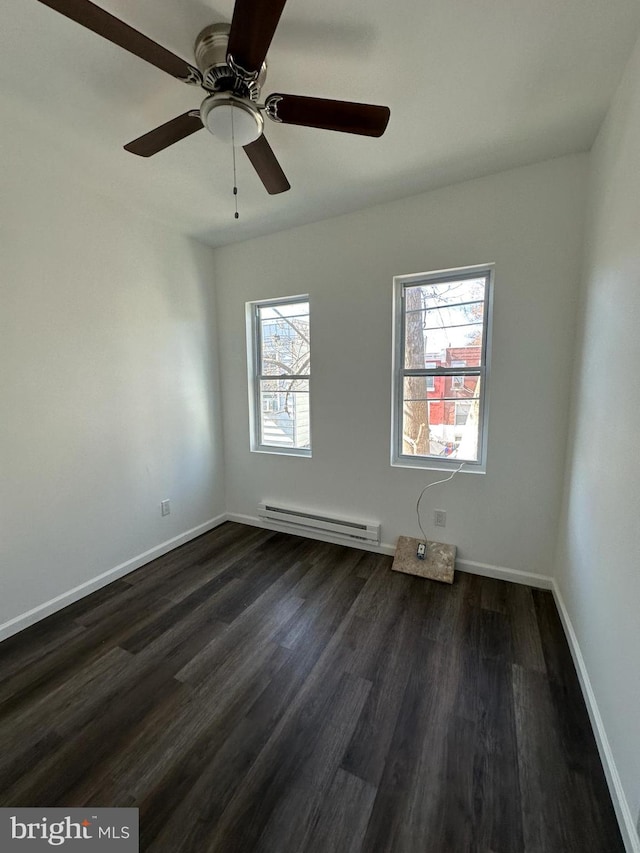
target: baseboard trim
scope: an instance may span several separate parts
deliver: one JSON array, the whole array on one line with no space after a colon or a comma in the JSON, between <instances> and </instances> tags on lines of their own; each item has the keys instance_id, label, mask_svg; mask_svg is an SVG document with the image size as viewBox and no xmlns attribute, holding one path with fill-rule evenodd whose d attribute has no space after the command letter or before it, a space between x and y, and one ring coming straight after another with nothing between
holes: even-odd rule
<instances>
[{"instance_id":1,"label":"baseboard trim","mask_svg":"<svg viewBox=\"0 0 640 853\"><path fill-rule=\"evenodd\" d=\"M462 559L456 559L456 569L467 572L506 581L525 585L536 588L547 589L553 589L554 581L550 576L503 567Z\"/></svg>"},{"instance_id":2,"label":"baseboard trim","mask_svg":"<svg viewBox=\"0 0 640 853\"><path fill-rule=\"evenodd\" d=\"M5 639L71 604L170 551L218 526L227 520L227 514L223 513L164 542L99 575L0 625L0 641Z\"/></svg>"},{"instance_id":3,"label":"baseboard trim","mask_svg":"<svg viewBox=\"0 0 640 853\"><path fill-rule=\"evenodd\" d=\"M627 853L640 853L640 842L629 805L627 801L612 751L589 676L584 658L566 606L557 583L554 580L552 589L556 604L576 669L605 775Z\"/></svg>"}]
</instances>

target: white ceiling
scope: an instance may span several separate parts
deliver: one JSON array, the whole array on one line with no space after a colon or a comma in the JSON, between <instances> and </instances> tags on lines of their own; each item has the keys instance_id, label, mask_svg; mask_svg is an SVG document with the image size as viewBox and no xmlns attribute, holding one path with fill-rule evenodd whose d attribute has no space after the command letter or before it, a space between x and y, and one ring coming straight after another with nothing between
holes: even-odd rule
<instances>
[{"instance_id":1,"label":"white ceiling","mask_svg":"<svg viewBox=\"0 0 640 853\"><path fill-rule=\"evenodd\" d=\"M239 221L233 220L232 151L204 130L147 160L125 153L122 145L201 102L201 90L184 85L34 0L23 0L4 9L0 40L1 133L31 133L41 141L41 156L72 167L86 182L216 246L511 167L590 148L640 28L639 0L395 0L323 0L289 0L268 54L269 72L262 96L277 91L383 104L391 107L391 120L384 138L374 139L267 122L266 133L293 187L288 193L269 197L241 149L238 157ZM163 0L98 0L101 6L192 63L194 38L205 25L232 17L232 0Z\"/></svg>"}]
</instances>

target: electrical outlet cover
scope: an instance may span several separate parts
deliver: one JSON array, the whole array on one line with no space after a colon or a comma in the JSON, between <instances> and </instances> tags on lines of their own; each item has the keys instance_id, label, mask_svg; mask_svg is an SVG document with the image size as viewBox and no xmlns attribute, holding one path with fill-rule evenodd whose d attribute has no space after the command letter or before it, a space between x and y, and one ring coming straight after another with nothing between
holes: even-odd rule
<instances>
[{"instance_id":1,"label":"electrical outlet cover","mask_svg":"<svg viewBox=\"0 0 640 853\"><path fill-rule=\"evenodd\" d=\"M446 511L440 510L434 510L434 526L446 527Z\"/></svg>"}]
</instances>

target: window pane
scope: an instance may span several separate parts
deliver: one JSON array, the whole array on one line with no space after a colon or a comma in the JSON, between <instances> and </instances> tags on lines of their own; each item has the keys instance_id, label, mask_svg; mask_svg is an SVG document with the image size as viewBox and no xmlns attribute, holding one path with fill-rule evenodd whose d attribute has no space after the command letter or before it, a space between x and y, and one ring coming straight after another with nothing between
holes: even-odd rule
<instances>
[{"instance_id":1,"label":"window pane","mask_svg":"<svg viewBox=\"0 0 640 853\"><path fill-rule=\"evenodd\" d=\"M425 356L425 360L437 360L440 366L450 367L455 366L454 361L463 361L465 366L479 366L482 358L482 326L477 324L472 324L462 327L455 327L424 330L423 335L423 344ZM404 363L407 368L417 368L425 366L418 363L410 363L409 358L409 349Z\"/></svg>"},{"instance_id":2,"label":"window pane","mask_svg":"<svg viewBox=\"0 0 640 853\"><path fill-rule=\"evenodd\" d=\"M455 361L460 361L469 366L477 366L481 363L483 338L484 303L477 302L462 306L428 309L416 306L418 301L423 302L420 293L408 293L405 298L406 307L405 322L405 351L404 366L408 369L420 369L430 362L436 361L438 366L455 366ZM409 307L415 302L416 307Z\"/></svg>"},{"instance_id":3,"label":"window pane","mask_svg":"<svg viewBox=\"0 0 640 853\"><path fill-rule=\"evenodd\" d=\"M260 363L259 371L263 375L303 374L307 376L310 372L309 324L309 302L299 302L273 306L259 306L259 318L261 342Z\"/></svg>"},{"instance_id":4,"label":"window pane","mask_svg":"<svg viewBox=\"0 0 640 853\"><path fill-rule=\"evenodd\" d=\"M480 388L480 377L476 375L461 374L459 375L450 375L446 377L442 377L442 381L440 387L441 394L443 398L451 398L463 400L469 400L479 396Z\"/></svg>"},{"instance_id":5,"label":"window pane","mask_svg":"<svg viewBox=\"0 0 640 853\"><path fill-rule=\"evenodd\" d=\"M482 324L483 320L484 302L473 302L462 305L439 307L420 310L419 312L422 316L423 327L427 330L433 328L442 328L464 326L471 323L476 324Z\"/></svg>"},{"instance_id":6,"label":"window pane","mask_svg":"<svg viewBox=\"0 0 640 853\"><path fill-rule=\"evenodd\" d=\"M278 378L260 380L260 387L262 392L267 393L298 393L296 392L308 393L309 387L309 379L293 379L285 377Z\"/></svg>"},{"instance_id":7,"label":"window pane","mask_svg":"<svg viewBox=\"0 0 640 853\"><path fill-rule=\"evenodd\" d=\"M454 374L443 376L413 376L404 378L404 400L437 399L470 400L480 396L480 379L479 375L461 374Z\"/></svg>"},{"instance_id":8,"label":"window pane","mask_svg":"<svg viewBox=\"0 0 640 853\"><path fill-rule=\"evenodd\" d=\"M436 283L424 283L412 286L407 286L406 290L421 290L424 308L434 308L442 306L477 301L485 301L486 281L485 277L479 277Z\"/></svg>"},{"instance_id":9,"label":"window pane","mask_svg":"<svg viewBox=\"0 0 640 853\"><path fill-rule=\"evenodd\" d=\"M308 318L309 312L309 302L305 301L287 303L272 305L260 305L259 310L261 319L266 320L277 320L284 317L291 319L302 316Z\"/></svg>"},{"instance_id":10,"label":"window pane","mask_svg":"<svg viewBox=\"0 0 640 853\"><path fill-rule=\"evenodd\" d=\"M479 418L480 376L460 375L434 378L438 386L434 392L428 388L428 377L405 377L404 382L404 391L402 421L402 454L417 456L437 456L477 462L479 447ZM451 388L452 380L459 380L459 386Z\"/></svg>"},{"instance_id":11,"label":"window pane","mask_svg":"<svg viewBox=\"0 0 640 853\"><path fill-rule=\"evenodd\" d=\"M294 448L310 448L309 387L309 380L274 379L260 381L260 444L274 446Z\"/></svg>"}]
</instances>

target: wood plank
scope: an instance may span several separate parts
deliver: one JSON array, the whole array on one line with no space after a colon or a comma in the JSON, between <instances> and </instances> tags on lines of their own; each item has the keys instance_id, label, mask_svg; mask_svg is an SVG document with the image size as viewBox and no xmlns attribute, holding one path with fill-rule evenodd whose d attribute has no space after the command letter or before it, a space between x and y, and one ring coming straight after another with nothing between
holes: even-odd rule
<instances>
[{"instance_id":1,"label":"wood plank","mask_svg":"<svg viewBox=\"0 0 640 853\"><path fill-rule=\"evenodd\" d=\"M570 836L563 818L563 806L572 796L571 783L568 768L563 764L556 719L547 680L543 674L518 665L512 667L523 829L525 849L549 853L560 850L570 853L585 849L576 845L580 833L580 827L574 827Z\"/></svg>"},{"instance_id":2,"label":"wood plank","mask_svg":"<svg viewBox=\"0 0 640 853\"><path fill-rule=\"evenodd\" d=\"M56 644L51 648L43 647L41 656L27 667L21 670L0 686L0 713L8 713L30 701L38 701L49 691L56 688L79 667L117 646L121 636L137 624L142 624L153 617L149 602L129 597L130 587L121 596L122 606L113 613L108 621L103 620L87 629L73 634L65 644Z\"/></svg>"},{"instance_id":3,"label":"wood plank","mask_svg":"<svg viewBox=\"0 0 640 853\"><path fill-rule=\"evenodd\" d=\"M597 747L571 654L551 592L534 589L533 595L548 675L551 698L555 710L561 746L565 762L571 774L574 795L572 801L574 820L580 823L583 834L588 838L609 839L609 844L602 850L619 850L622 845L622 839L609 793L605 775L598 754Z\"/></svg>"},{"instance_id":4,"label":"wood plank","mask_svg":"<svg viewBox=\"0 0 640 853\"><path fill-rule=\"evenodd\" d=\"M346 673L332 680L331 687L313 696L307 695L285 716L260 754L211 835L206 850L210 851L223 850L234 853L250 849L263 851L276 849L282 853L295 853L304 848L305 840L316 819L323 793L336 770L356 723L371 685L364 680Z\"/></svg>"},{"instance_id":5,"label":"wood plank","mask_svg":"<svg viewBox=\"0 0 640 853\"><path fill-rule=\"evenodd\" d=\"M307 757L297 756L295 771L286 781L283 773L273 782L279 795L255 849L264 853L276 849L284 853L297 853L307 846L331 781L334 776L357 723L371 687L371 682L349 673L344 673L328 710L322 719L314 748ZM280 754L280 746L276 750L272 741L270 750L266 747L257 762L271 763L271 755ZM216 849L214 841L209 843L209 850Z\"/></svg>"},{"instance_id":6,"label":"wood plank","mask_svg":"<svg viewBox=\"0 0 640 853\"><path fill-rule=\"evenodd\" d=\"M359 778L339 768L336 773L330 787L325 796L315 824L310 833L309 842L305 849L305 853L327 853L333 851L344 853L359 853L369 819L376 793L376 788Z\"/></svg>"},{"instance_id":7,"label":"wood plank","mask_svg":"<svg viewBox=\"0 0 640 853\"><path fill-rule=\"evenodd\" d=\"M472 772L473 780L473 845L480 850L491 850L495 853L518 853L525 850L523 836L518 755L511 665L501 656L481 659L478 682L479 700L478 715L473 748L474 754Z\"/></svg>"},{"instance_id":8,"label":"wood plank","mask_svg":"<svg viewBox=\"0 0 640 853\"><path fill-rule=\"evenodd\" d=\"M494 578L483 577L481 585L481 599L480 601L482 609L489 610L504 614L508 612L507 598L509 585L504 582Z\"/></svg>"},{"instance_id":9,"label":"wood plank","mask_svg":"<svg viewBox=\"0 0 640 853\"><path fill-rule=\"evenodd\" d=\"M27 803L34 806L54 806L65 803L65 795L83 777L89 774L95 766L126 742L130 730L147 712L154 703L163 699L180 686L160 666L148 672L127 691L125 701L118 694L101 709L101 713L84 726L72 738L65 738L57 753L50 754L44 762L40 763L2 795L1 803Z\"/></svg>"},{"instance_id":10,"label":"wood plank","mask_svg":"<svg viewBox=\"0 0 640 853\"><path fill-rule=\"evenodd\" d=\"M367 632L367 647L371 653L368 667L363 667L361 662L357 670L369 676L372 682L372 688L341 765L346 770L377 788L383 773L408 679L414 662L414 649L423 628L424 601L418 593L423 583L422 579L406 577L411 583L401 583L402 593L389 608L392 618L374 622L379 632ZM386 580L389 569L385 568L382 578Z\"/></svg>"},{"instance_id":11,"label":"wood plank","mask_svg":"<svg viewBox=\"0 0 640 853\"><path fill-rule=\"evenodd\" d=\"M530 588L520 584L509 584L508 611L512 630L513 662L526 669L546 674L546 665L540 637L539 628L533 598L533 593Z\"/></svg>"},{"instance_id":12,"label":"wood plank","mask_svg":"<svg viewBox=\"0 0 640 853\"><path fill-rule=\"evenodd\" d=\"M451 705L450 684L447 680L447 664L445 647L433 642L424 629L415 643L411 669L402 700L396 724L362 848L363 853L408 853L419 845L421 849L429 849L423 827L428 824L435 805L435 795L438 789L443 743L439 721L446 716Z\"/></svg>"},{"instance_id":13,"label":"wood plank","mask_svg":"<svg viewBox=\"0 0 640 853\"><path fill-rule=\"evenodd\" d=\"M120 775L129 774L129 784L140 806L141 824L141 842L145 848L156 841L156 837L171 838L177 850L194 835L198 837L204 827L208 827L205 815L212 810L218 815L232 796L246 769L269 736L270 730L247 729L243 724L242 710L256 698L287 660L290 653L273 643L263 647L250 666L247 661L244 674L214 707L210 701L192 701L178 710L162 742L143 752L154 760L146 759L145 773L131 772L130 762L124 761ZM185 831L185 816L188 825L195 818L198 824ZM218 792L218 799L211 800L213 790Z\"/></svg>"}]
</instances>

